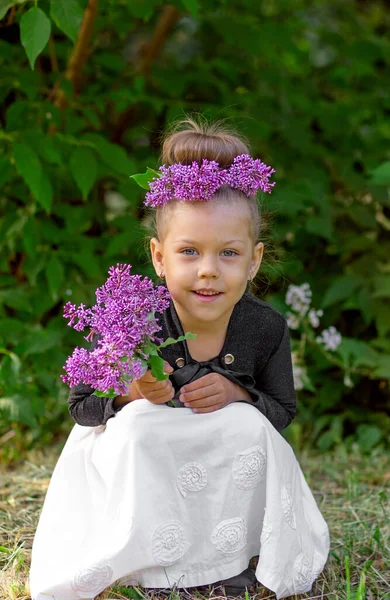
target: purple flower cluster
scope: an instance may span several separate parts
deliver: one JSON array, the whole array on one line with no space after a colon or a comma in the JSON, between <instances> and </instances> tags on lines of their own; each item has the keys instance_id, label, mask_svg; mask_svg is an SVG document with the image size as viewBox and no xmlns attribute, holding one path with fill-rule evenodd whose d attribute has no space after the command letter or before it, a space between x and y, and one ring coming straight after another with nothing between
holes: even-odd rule
<instances>
[{"instance_id":1,"label":"purple flower cluster","mask_svg":"<svg viewBox=\"0 0 390 600\"><path fill-rule=\"evenodd\" d=\"M68 325L78 331L83 331L86 327L90 327L90 334L84 338L91 342L96 335L100 336L94 351L89 352L85 349L76 347L73 353L67 360L64 368L67 374L61 379L70 386L74 386L81 382L91 386L96 390L107 393L113 390L119 395L126 394L130 380L141 378L146 371L146 361L148 357L142 350L147 342L156 339L155 334L161 329L155 317L155 312L161 312L169 307L169 291L163 286L155 287L152 281L146 277L130 274L131 265L119 264L109 269L109 277L103 286L96 290L96 304L88 309L82 303L78 308L69 301L64 307L64 317L70 319Z\"/></svg>"},{"instance_id":2,"label":"purple flower cluster","mask_svg":"<svg viewBox=\"0 0 390 600\"><path fill-rule=\"evenodd\" d=\"M270 193L275 183L269 183L269 178L276 171L258 159L253 159L247 154L242 154L235 158L230 168L221 170L217 162L203 159L201 166L195 161L190 165L175 164L168 167L164 165L160 167L161 176L153 178L149 184L150 191L146 193L144 205L154 207L161 206L174 199L190 201L205 201L211 199L217 190L225 184L241 191L248 196L255 195L258 189Z\"/></svg>"},{"instance_id":3,"label":"purple flower cluster","mask_svg":"<svg viewBox=\"0 0 390 600\"><path fill-rule=\"evenodd\" d=\"M259 188L264 192L272 193L271 192L275 182L269 183L269 178L276 171L272 167L268 166L259 159L254 159L245 153L236 157L228 171L228 184L233 188L238 189L248 196L255 195Z\"/></svg>"}]
</instances>

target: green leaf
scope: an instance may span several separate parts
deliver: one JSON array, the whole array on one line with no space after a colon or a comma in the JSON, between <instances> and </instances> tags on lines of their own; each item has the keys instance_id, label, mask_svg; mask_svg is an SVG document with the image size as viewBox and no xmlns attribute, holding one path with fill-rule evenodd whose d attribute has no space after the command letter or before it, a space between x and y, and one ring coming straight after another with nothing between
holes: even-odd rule
<instances>
[{"instance_id":1,"label":"green leaf","mask_svg":"<svg viewBox=\"0 0 390 600\"><path fill-rule=\"evenodd\" d=\"M338 278L333 281L330 286L326 292L322 302L322 308L325 308L331 305L346 299L352 294L361 283L361 278L356 276L352 276L346 275L346 276Z\"/></svg>"},{"instance_id":2,"label":"green leaf","mask_svg":"<svg viewBox=\"0 0 390 600\"><path fill-rule=\"evenodd\" d=\"M107 392L103 392L96 390L92 393L97 397L102 397L113 398L119 395L112 389L114 388L109 388L111 389Z\"/></svg>"},{"instance_id":3,"label":"green leaf","mask_svg":"<svg viewBox=\"0 0 390 600\"><path fill-rule=\"evenodd\" d=\"M380 186L390 186L390 161L387 161L376 168L372 171L371 176L371 181L373 185Z\"/></svg>"},{"instance_id":4,"label":"green leaf","mask_svg":"<svg viewBox=\"0 0 390 600\"><path fill-rule=\"evenodd\" d=\"M200 6L198 1L196 0L181 0L185 8L196 18L198 17L199 10Z\"/></svg>"},{"instance_id":5,"label":"green leaf","mask_svg":"<svg viewBox=\"0 0 390 600\"><path fill-rule=\"evenodd\" d=\"M147 361L147 363L151 370L152 376L156 378L159 382L168 378L168 374L164 373L164 359L159 356L151 355Z\"/></svg>"},{"instance_id":6,"label":"green leaf","mask_svg":"<svg viewBox=\"0 0 390 600\"><path fill-rule=\"evenodd\" d=\"M25 424L30 427L36 427L37 421L32 409L30 400L26 395L16 394L0 398L0 412L3 411L9 420Z\"/></svg>"},{"instance_id":7,"label":"green leaf","mask_svg":"<svg viewBox=\"0 0 390 600\"><path fill-rule=\"evenodd\" d=\"M46 211L47 214L49 214L52 205L53 193L51 182L47 173L42 170L41 179L41 184L39 192L37 198L36 196L37 201L41 204Z\"/></svg>"},{"instance_id":8,"label":"green leaf","mask_svg":"<svg viewBox=\"0 0 390 600\"><path fill-rule=\"evenodd\" d=\"M378 427L371 425L366 424L362 424L357 427L357 440L360 447L364 450L370 450L379 443L382 437L382 431Z\"/></svg>"},{"instance_id":9,"label":"green leaf","mask_svg":"<svg viewBox=\"0 0 390 600\"><path fill-rule=\"evenodd\" d=\"M23 4L29 0L0 0L0 21L4 17L9 9L16 5L20 5Z\"/></svg>"},{"instance_id":10,"label":"green leaf","mask_svg":"<svg viewBox=\"0 0 390 600\"><path fill-rule=\"evenodd\" d=\"M53 299L57 300L59 296L59 291L63 284L65 279L65 275L63 266L61 262L59 261L57 256L53 256L47 265L45 269L47 279L49 285L49 289Z\"/></svg>"},{"instance_id":11,"label":"green leaf","mask_svg":"<svg viewBox=\"0 0 390 600\"><path fill-rule=\"evenodd\" d=\"M375 284L375 290L373 296L375 298L390 298L390 275L377 275L374 280Z\"/></svg>"},{"instance_id":12,"label":"green leaf","mask_svg":"<svg viewBox=\"0 0 390 600\"><path fill-rule=\"evenodd\" d=\"M49 39L51 30L51 22L43 11L36 6L34 6L23 14L20 23L21 42L24 47L32 69L34 69L35 60L45 47Z\"/></svg>"},{"instance_id":13,"label":"green leaf","mask_svg":"<svg viewBox=\"0 0 390 600\"><path fill-rule=\"evenodd\" d=\"M83 15L83 12L77 0L51 0L50 15L56 24L72 41L76 41Z\"/></svg>"},{"instance_id":14,"label":"green leaf","mask_svg":"<svg viewBox=\"0 0 390 600\"><path fill-rule=\"evenodd\" d=\"M22 177L30 189L33 195L37 198L40 192L41 186L41 177L42 171L41 164L37 156L30 147L25 144L17 142L13 142L13 153L16 170Z\"/></svg>"},{"instance_id":15,"label":"green leaf","mask_svg":"<svg viewBox=\"0 0 390 600\"><path fill-rule=\"evenodd\" d=\"M187 332L184 336L180 336L176 339L170 337L168 338L158 346L158 348L162 348L185 340L188 339L196 339L197 335L190 332Z\"/></svg>"},{"instance_id":16,"label":"green leaf","mask_svg":"<svg viewBox=\"0 0 390 600\"><path fill-rule=\"evenodd\" d=\"M21 361L19 357L14 353L4 348L0 348L0 354L6 354L5 358L1 361L0 374L2 379L4 380L4 375L12 376L12 378L16 381L19 375L21 368Z\"/></svg>"},{"instance_id":17,"label":"green leaf","mask_svg":"<svg viewBox=\"0 0 390 600\"><path fill-rule=\"evenodd\" d=\"M103 161L113 170L118 173L128 175L134 168L133 162L129 159L125 150L120 146L110 142L100 135L92 133L84 135L84 139L93 143L97 152Z\"/></svg>"},{"instance_id":18,"label":"green leaf","mask_svg":"<svg viewBox=\"0 0 390 600\"><path fill-rule=\"evenodd\" d=\"M379 378L390 379L390 355L385 355L387 356L380 356L377 363L376 368L374 372L374 377Z\"/></svg>"},{"instance_id":19,"label":"green leaf","mask_svg":"<svg viewBox=\"0 0 390 600\"><path fill-rule=\"evenodd\" d=\"M137 184L142 188L148 190L149 190L149 184L153 179L157 177L161 177L162 173L147 167L147 171L143 174L139 174L131 175L130 178L134 179Z\"/></svg>"},{"instance_id":20,"label":"green leaf","mask_svg":"<svg viewBox=\"0 0 390 600\"><path fill-rule=\"evenodd\" d=\"M345 366L351 366L356 367L360 366L375 367L379 358L379 354L365 342L352 338L343 337L341 342L337 349L337 352L343 360Z\"/></svg>"},{"instance_id":21,"label":"green leaf","mask_svg":"<svg viewBox=\"0 0 390 600\"><path fill-rule=\"evenodd\" d=\"M79 147L72 153L70 160L70 170L74 178L77 185L82 193L84 201L86 200L88 195L92 188L97 175L97 165L94 153L87 148Z\"/></svg>"},{"instance_id":22,"label":"green leaf","mask_svg":"<svg viewBox=\"0 0 390 600\"><path fill-rule=\"evenodd\" d=\"M10 163L7 157L1 155L0 160L0 187L2 187L11 177L12 171Z\"/></svg>"}]
</instances>

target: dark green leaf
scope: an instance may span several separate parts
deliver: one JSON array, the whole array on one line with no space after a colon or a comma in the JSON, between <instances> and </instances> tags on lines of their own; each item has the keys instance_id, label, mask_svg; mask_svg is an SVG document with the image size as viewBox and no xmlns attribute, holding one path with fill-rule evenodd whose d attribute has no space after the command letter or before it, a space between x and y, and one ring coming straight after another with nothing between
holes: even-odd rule
<instances>
[{"instance_id":1,"label":"dark green leaf","mask_svg":"<svg viewBox=\"0 0 390 600\"><path fill-rule=\"evenodd\" d=\"M29 0L0 0L0 21L5 16L8 10L14 6L23 4Z\"/></svg>"},{"instance_id":2,"label":"dark green leaf","mask_svg":"<svg viewBox=\"0 0 390 600\"><path fill-rule=\"evenodd\" d=\"M78 32L83 16L83 12L77 0L51 0L50 15L56 24L71 40L75 42L77 37Z\"/></svg>"},{"instance_id":3,"label":"dark green leaf","mask_svg":"<svg viewBox=\"0 0 390 600\"><path fill-rule=\"evenodd\" d=\"M59 292L63 284L65 279L65 275L63 266L58 257L54 255L51 259L47 265L45 270L50 292L53 298L57 300L59 296Z\"/></svg>"},{"instance_id":4,"label":"dark green leaf","mask_svg":"<svg viewBox=\"0 0 390 600\"><path fill-rule=\"evenodd\" d=\"M24 47L32 69L34 69L35 60L45 47L49 39L51 30L51 25L50 21L44 12L35 5L22 15L20 23L21 42Z\"/></svg>"},{"instance_id":5,"label":"dark green leaf","mask_svg":"<svg viewBox=\"0 0 390 600\"><path fill-rule=\"evenodd\" d=\"M97 175L97 165L94 153L87 148L77 147L73 153L70 160L70 170L85 200L93 186Z\"/></svg>"},{"instance_id":6,"label":"dark green leaf","mask_svg":"<svg viewBox=\"0 0 390 600\"><path fill-rule=\"evenodd\" d=\"M376 446L382 438L382 434L381 430L377 427L372 425L364 424L360 424L357 429L357 440L360 447L364 450L370 450Z\"/></svg>"},{"instance_id":7,"label":"dark green leaf","mask_svg":"<svg viewBox=\"0 0 390 600\"><path fill-rule=\"evenodd\" d=\"M9 420L24 424L30 427L36 427L37 423L36 418L33 412L30 400L26 395L16 394L0 398L0 413L6 414Z\"/></svg>"},{"instance_id":8,"label":"dark green leaf","mask_svg":"<svg viewBox=\"0 0 390 600\"><path fill-rule=\"evenodd\" d=\"M13 147L13 152L16 170L21 175L36 199L39 195L41 187L41 177L42 171L40 162L37 156L30 148L30 147L22 143L14 142Z\"/></svg>"},{"instance_id":9,"label":"dark green leaf","mask_svg":"<svg viewBox=\"0 0 390 600\"><path fill-rule=\"evenodd\" d=\"M128 157L126 151L122 147L112 143L103 137L97 134L90 133L84 136L84 139L93 143L97 152L103 161L114 171L121 174L128 175L134 168L134 164Z\"/></svg>"},{"instance_id":10,"label":"dark green leaf","mask_svg":"<svg viewBox=\"0 0 390 600\"><path fill-rule=\"evenodd\" d=\"M327 290L323 299L322 304L322 308L325 308L331 305L346 299L358 288L362 281L360 277L356 276L352 276L346 275L346 276L335 279Z\"/></svg>"},{"instance_id":11,"label":"dark green leaf","mask_svg":"<svg viewBox=\"0 0 390 600\"><path fill-rule=\"evenodd\" d=\"M185 8L197 19L198 15L200 7L198 0L181 0Z\"/></svg>"}]
</instances>

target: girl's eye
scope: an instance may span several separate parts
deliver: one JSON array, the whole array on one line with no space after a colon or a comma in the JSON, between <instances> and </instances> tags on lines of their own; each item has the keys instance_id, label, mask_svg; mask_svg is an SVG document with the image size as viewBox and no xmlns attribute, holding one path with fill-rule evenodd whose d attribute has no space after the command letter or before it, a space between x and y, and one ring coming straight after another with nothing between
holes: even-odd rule
<instances>
[{"instance_id":1,"label":"girl's eye","mask_svg":"<svg viewBox=\"0 0 390 600\"><path fill-rule=\"evenodd\" d=\"M229 250L225 250L222 252L227 253L232 253L227 255L228 256L234 256L238 254L236 251L228 249Z\"/></svg>"},{"instance_id":2,"label":"girl's eye","mask_svg":"<svg viewBox=\"0 0 390 600\"><path fill-rule=\"evenodd\" d=\"M194 254L192 253L196 251L195 250L194 248L188 248L184 249L180 252L186 255L191 256Z\"/></svg>"}]
</instances>

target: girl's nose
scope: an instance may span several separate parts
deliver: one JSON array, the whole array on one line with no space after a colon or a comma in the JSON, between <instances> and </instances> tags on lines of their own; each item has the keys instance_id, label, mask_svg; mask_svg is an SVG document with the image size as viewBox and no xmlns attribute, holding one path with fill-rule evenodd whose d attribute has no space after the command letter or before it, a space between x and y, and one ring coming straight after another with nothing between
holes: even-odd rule
<instances>
[{"instance_id":1,"label":"girl's nose","mask_svg":"<svg viewBox=\"0 0 390 600\"><path fill-rule=\"evenodd\" d=\"M208 257L204 257L201 261L198 267L198 277L200 278L211 277L215 278L219 276L219 270L216 258Z\"/></svg>"}]
</instances>

